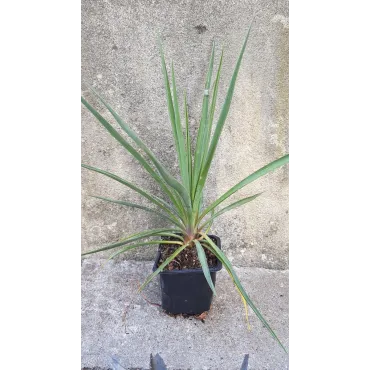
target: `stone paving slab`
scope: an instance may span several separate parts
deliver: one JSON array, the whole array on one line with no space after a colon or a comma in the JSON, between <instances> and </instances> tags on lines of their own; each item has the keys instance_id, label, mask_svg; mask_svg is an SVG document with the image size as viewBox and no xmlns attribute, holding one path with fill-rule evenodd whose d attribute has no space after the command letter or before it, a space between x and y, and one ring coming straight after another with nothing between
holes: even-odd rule
<instances>
[{"instance_id":1,"label":"stone paving slab","mask_svg":"<svg viewBox=\"0 0 370 370\"><path fill-rule=\"evenodd\" d=\"M138 286L151 271L152 263L139 261L110 261L104 265L106 260L84 259L82 263L82 368L105 370L111 369L116 370L148 369L150 354L159 354L170 370L240 370L245 354L249 354L249 363L248 370L279 370L288 369L288 357L263 327L254 313L250 312L251 331L247 330L243 305L229 277L224 269L217 274L216 290L218 295L214 299L210 312L204 322L194 318L172 317L164 313L161 308L146 302L160 303L160 290L158 280L153 281L144 291L145 299L135 294ZM247 292L278 335L285 346L288 347L288 270L270 270L257 268L235 267L236 271Z\"/></svg>"}]
</instances>

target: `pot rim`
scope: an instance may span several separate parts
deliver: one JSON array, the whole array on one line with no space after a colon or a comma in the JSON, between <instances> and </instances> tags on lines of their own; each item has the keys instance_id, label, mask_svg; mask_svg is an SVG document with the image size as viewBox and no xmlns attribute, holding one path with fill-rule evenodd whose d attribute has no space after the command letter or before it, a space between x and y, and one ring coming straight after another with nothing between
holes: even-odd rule
<instances>
[{"instance_id":1,"label":"pot rim","mask_svg":"<svg viewBox=\"0 0 370 370\"><path fill-rule=\"evenodd\" d=\"M192 273L190 274L197 273L202 273L203 275L203 269L201 268L197 268L195 269L171 270L169 270L161 271L160 274L181 274ZM159 267L158 265L161 254L161 252L158 245L158 249L153 268L153 273ZM217 259L217 265L214 267L209 267L210 272L216 272L221 270L222 269L222 265L221 261ZM208 237L212 237L216 239L216 244L221 250L221 240L218 236L210 234L207 234Z\"/></svg>"}]
</instances>

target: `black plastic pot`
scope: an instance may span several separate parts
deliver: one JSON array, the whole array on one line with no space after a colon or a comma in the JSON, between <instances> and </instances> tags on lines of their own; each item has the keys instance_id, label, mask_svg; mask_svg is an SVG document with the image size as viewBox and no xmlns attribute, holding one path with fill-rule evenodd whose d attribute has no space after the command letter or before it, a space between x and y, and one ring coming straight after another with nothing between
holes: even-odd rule
<instances>
[{"instance_id":1,"label":"black plastic pot","mask_svg":"<svg viewBox=\"0 0 370 370\"><path fill-rule=\"evenodd\" d=\"M200 314L209 310L213 297L213 293L208 284L201 268L197 269L171 270L162 271L160 274L160 282L162 297L162 308L169 313L178 314ZM216 281L216 272L221 270L223 264L218 260L217 265L210 268L210 273L214 285ZM153 272L158 268L161 253L159 249L158 251L153 268ZM221 249L221 241L219 237L213 235L209 235L212 239L216 240L216 245Z\"/></svg>"}]
</instances>

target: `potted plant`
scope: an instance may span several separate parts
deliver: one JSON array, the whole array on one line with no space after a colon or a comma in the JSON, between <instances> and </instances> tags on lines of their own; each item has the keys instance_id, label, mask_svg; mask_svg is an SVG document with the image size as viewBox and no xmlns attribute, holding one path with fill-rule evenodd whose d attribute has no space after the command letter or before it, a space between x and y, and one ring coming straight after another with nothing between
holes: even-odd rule
<instances>
[{"instance_id":1,"label":"potted plant","mask_svg":"<svg viewBox=\"0 0 370 370\"><path fill-rule=\"evenodd\" d=\"M288 154L268 164L246 177L210 204L203 206L203 191L212 161L230 106L238 73L250 32L249 28L234 70L224 103L218 119L214 125L214 118L223 54L222 52L211 92L211 81L213 72L215 48L213 44L204 91L201 117L194 151L191 150L187 102L184 96L184 113L185 131L181 121L173 63L171 68L172 91L162 47L160 43L161 60L169 114L179 163L181 179L179 182L164 166L147 146L98 93L92 90L93 94L98 98L112 115L127 136L133 140L140 152L135 148L91 105L82 97L82 103L120 144L130 153L159 185L166 198L157 197L116 175L83 163L82 167L102 174L130 188L152 203L154 208L119 200L114 200L102 197L95 197L102 200L154 213L159 217L165 219L172 226L165 228L147 230L126 237L114 243L82 254L86 255L102 251L115 250L109 259L134 248L155 244L160 245L152 273L141 286L141 291L156 275L160 274L162 293L162 308L174 313L201 313L209 309L215 289L216 272L224 266L240 294L246 309L248 304L270 333L285 350L279 339L253 303L241 284L230 262L222 250L220 238L209 233L213 221L223 213L245 204L257 198L260 194L256 194L239 200L226 206L215 209L232 195L250 183L264 175L288 163Z\"/></svg>"}]
</instances>

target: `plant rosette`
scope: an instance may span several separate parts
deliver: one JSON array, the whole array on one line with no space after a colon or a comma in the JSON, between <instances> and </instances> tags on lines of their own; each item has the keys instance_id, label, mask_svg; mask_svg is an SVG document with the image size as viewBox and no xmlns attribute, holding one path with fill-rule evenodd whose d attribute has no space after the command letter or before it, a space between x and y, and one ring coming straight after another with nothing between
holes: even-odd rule
<instances>
[{"instance_id":1,"label":"plant rosette","mask_svg":"<svg viewBox=\"0 0 370 370\"><path fill-rule=\"evenodd\" d=\"M203 207L203 192L209 171L230 107L237 77L246 47L251 27L249 27L230 82L218 119L214 119L223 55L222 50L213 84L211 84L215 55L215 44L213 43L204 89L201 117L194 150L192 150L189 128L189 117L186 95L184 95L184 114L181 118L174 68L171 63L171 79L169 76L161 43L159 45L168 109L180 171L181 181L177 180L130 127L95 90L91 89L92 94L105 106L125 134L135 143L135 147L118 131L86 100L82 97L82 103L97 119L108 132L126 149L161 188L164 197L159 197L114 174L82 163L83 168L102 174L133 190L151 203L153 208L134 203L97 196L100 200L138 209L155 214L169 223L170 227L146 230L126 237L116 242L92 251L87 251L84 255L110 250L114 251L109 260L129 250L150 245L160 245L154 270L140 287L139 292L157 275L161 273L162 307L177 312L184 311L198 313L210 305L215 289L215 274L222 265L230 276L247 310L248 305L277 342L286 351L280 340L247 294L225 253L221 249L220 239L209 234L213 221L224 213L250 202L257 198L261 193L249 196L225 206L223 202L250 183L288 163L290 154L284 155L247 176L207 206ZM198 268L178 268L174 267L183 254L191 254ZM209 261L213 259L217 261L217 266L209 267ZM172 252L161 260L161 256L170 248ZM180 289L184 292L184 297L176 298Z\"/></svg>"}]
</instances>

